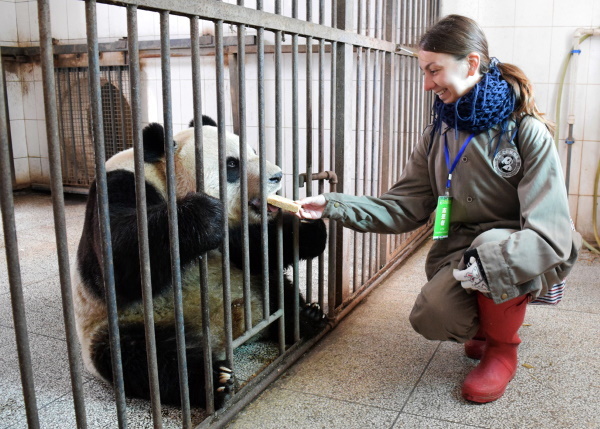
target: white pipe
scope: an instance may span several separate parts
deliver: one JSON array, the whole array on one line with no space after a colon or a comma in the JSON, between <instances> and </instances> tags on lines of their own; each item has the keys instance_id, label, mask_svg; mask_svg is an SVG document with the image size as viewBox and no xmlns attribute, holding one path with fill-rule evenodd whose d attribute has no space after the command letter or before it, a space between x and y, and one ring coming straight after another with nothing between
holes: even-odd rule
<instances>
[{"instance_id":1,"label":"white pipe","mask_svg":"<svg viewBox=\"0 0 600 429\"><path fill-rule=\"evenodd\" d=\"M581 36L578 29L573 36L573 46L571 52L571 66L569 82L569 94L568 98L569 102L568 107L567 125L573 125L575 121L575 114L574 110L575 102L576 85L577 77L577 72L580 53L580 47L579 40ZM567 139L571 139L573 136L569 135Z\"/></svg>"},{"instance_id":2,"label":"white pipe","mask_svg":"<svg viewBox=\"0 0 600 429\"><path fill-rule=\"evenodd\" d=\"M574 110L575 102L576 84L577 76L578 62L580 51L580 44L579 42L581 38L586 35L595 36L600 36L600 27L598 28L578 28L573 35L573 39L572 58L569 88L569 105L567 123L570 125L574 124L575 120L575 114Z\"/></svg>"}]
</instances>

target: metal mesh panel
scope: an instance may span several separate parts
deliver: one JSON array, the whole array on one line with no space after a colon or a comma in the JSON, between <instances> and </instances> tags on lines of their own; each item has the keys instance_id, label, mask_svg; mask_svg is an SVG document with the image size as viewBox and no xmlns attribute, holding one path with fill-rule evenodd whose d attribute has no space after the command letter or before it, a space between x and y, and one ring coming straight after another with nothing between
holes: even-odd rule
<instances>
[{"instance_id":1,"label":"metal mesh panel","mask_svg":"<svg viewBox=\"0 0 600 429\"><path fill-rule=\"evenodd\" d=\"M88 68L83 67L55 68L56 92L58 103L59 129L63 175L63 184L76 187L88 187L95 177L94 169L95 161L91 128L91 116L89 90ZM108 66L100 67L101 77L101 91L103 118L103 125L105 137L105 155L106 159L119 152L132 146L131 108L128 98L130 92L128 66Z\"/></svg>"}]
</instances>

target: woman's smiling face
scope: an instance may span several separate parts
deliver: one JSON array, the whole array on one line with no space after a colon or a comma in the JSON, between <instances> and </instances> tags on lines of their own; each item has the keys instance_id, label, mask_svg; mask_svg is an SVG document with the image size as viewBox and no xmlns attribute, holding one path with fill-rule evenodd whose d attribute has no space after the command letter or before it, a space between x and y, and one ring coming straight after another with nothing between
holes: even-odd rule
<instances>
[{"instance_id":1,"label":"woman's smiling face","mask_svg":"<svg viewBox=\"0 0 600 429\"><path fill-rule=\"evenodd\" d=\"M470 54L465 58L458 60L450 54L433 52L421 50L418 52L419 66L424 74L424 87L425 91L433 91L440 99L444 104L453 103L472 89L482 77L479 71L479 55L475 53Z\"/></svg>"}]
</instances>

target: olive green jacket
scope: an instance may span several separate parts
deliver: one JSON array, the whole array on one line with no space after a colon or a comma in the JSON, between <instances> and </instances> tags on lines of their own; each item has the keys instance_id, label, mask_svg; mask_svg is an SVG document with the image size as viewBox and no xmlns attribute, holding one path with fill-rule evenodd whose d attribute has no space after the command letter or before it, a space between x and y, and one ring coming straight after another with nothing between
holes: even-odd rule
<instances>
[{"instance_id":1,"label":"olive green jacket","mask_svg":"<svg viewBox=\"0 0 600 429\"><path fill-rule=\"evenodd\" d=\"M581 245L581 236L572 229L562 170L552 137L542 122L529 116L522 119L517 131L515 122L510 123L508 137L518 131L513 141L505 137L498 141L499 127L477 134L466 148L453 173L450 194L453 198L450 233L447 239L435 241L428 256L426 272L429 279L443 266L449 263L458 265L464 252L478 235L493 228L503 228L516 230L506 241L485 243L477 248L491 291L492 298L499 303L530 292L534 297L545 292L548 286L563 281L575 262ZM322 216L341 222L344 226L360 232L395 233L407 232L425 224L436 207L438 196L445 194L448 172L444 150L444 134L447 138L451 164L469 133L460 131L456 139L455 130L444 125L441 132L433 137L429 156L430 128L426 129L419 143L415 148L398 182L380 198L332 193L324 194L328 202Z\"/></svg>"}]
</instances>

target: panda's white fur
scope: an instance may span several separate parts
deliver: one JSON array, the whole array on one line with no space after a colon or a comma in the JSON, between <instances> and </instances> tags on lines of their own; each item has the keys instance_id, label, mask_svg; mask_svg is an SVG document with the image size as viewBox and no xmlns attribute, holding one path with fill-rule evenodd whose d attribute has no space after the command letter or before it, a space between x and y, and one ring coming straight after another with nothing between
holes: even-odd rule
<instances>
[{"instance_id":1,"label":"panda's white fur","mask_svg":"<svg viewBox=\"0 0 600 429\"><path fill-rule=\"evenodd\" d=\"M176 191L179 217L182 284L191 402L197 405L204 405L204 379L201 344L202 328L200 306L198 256L207 251L211 332L211 342L215 360L224 359L222 256L220 251L222 216L227 215L230 227L231 259L230 278L234 338L244 333L243 272L239 263L241 252L238 239L242 205L239 178L239 163L244 162L247 168L249 221L252 227L260 224L260 164L258 154L248 145L246 160L239 160L239 141L237 136L226 132L227 182L227 203L218 202L219 193L218 130L214 125L203 126L203 145L205 194L196 193L194 128L187 129L174 136L175 152ZM143 312L137 250L137 226L135 222L134 165L133 148L115 155L106 162L113 254L126 394L130 396L149 397L143 330ZM160 369L161 399L167 403L178 403L179 395L176 364L170 362L175 359L173 293L170 282L170 260L166 219L166 167L161 126L153 124L144 131L146 189L147 193L155 328ZM90 189L86 218L78 253L77 269L73 276L74 296L78 332L85 366L92 374L107 381L112 379L106 308L104 298L96 200L95 183ZM262 248L258 235L251 232L251 305L253 325L263 319L263 284L260 265ZM311 258L323 252L326 237L323 222L301 224L301 258ZM266 162L267 193L272 194L280 188L281 172L279 166ZM284 223L284 234L287 238L284 250L284 266L291 262L292 220L288 218ZM304 333L309 336L322 326L322 312L313 313L310 321L315 327L305 326ZM291 315L290 303L294 303L293 286L286 279L286 311ZM271 270L276 267L273 260Z\"/></svg>"}]
</instances>

